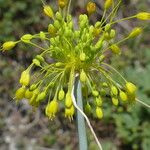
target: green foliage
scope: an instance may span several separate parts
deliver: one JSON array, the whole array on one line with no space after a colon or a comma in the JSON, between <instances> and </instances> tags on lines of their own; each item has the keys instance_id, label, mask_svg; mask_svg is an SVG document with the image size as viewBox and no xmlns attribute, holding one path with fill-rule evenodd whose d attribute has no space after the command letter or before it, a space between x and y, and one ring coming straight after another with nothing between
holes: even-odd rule
<instances>
[{"instance_id":1,"label":"green foliage","mask_svg":"<svg viewBox=\"0 0 150 150\"><path fill-rule=\"evenodd\" d=\"M0 10L1 8L0 15L0 20L1 18L0 24L0 28L1 32L0 37L0 41L4 41L12 39L13 40L16 35L16 37L20 36L17 34L21 34L29 31L32 32L35 30L39 30L40 27L42 23L39 24L41 15L40 14L42 5L40 0L32 2L29 0L24 1L22 0L15 0L15 2L12 0L0 0ZM35 26L35 23L38 23L38 26Z\"/></svg>"}]
</instances>

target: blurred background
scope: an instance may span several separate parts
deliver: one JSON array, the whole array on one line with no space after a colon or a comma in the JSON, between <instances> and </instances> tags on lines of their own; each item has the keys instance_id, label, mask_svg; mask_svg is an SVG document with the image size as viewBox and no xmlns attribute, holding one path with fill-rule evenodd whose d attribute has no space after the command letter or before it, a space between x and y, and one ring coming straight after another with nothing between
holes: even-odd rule
<instances>
[{"instance_id":1,"label":"blurred background","mask_svg":"<svg viewBox=\"0 0 150 150\"><path fill-rule=\"evenodd\" d=\"M15 91L19 86L18 82L21 72L31 63L32 59L40 50L21 44L11 51L1 53L0 56L0 150L60 150L78 150L78 138L76 124L76 118L70 123L68 119L64 119L63 112L53 121L49 121L44 115L42 106L39 110L33 110L24 100L17 105L13 99ZM91 122L98 137L103 146L104 150L150 150L150 109L144 107L139 104L127 108L121 107L116 108L107 104L104 111L104 117L101 121L90 118ZM138 87L138 98L150 105L150 22L142 22L135 20L130 20L116 25L117 31L120 39L125 34L127 34L133 27L142 25L145 29L143 34L137 38L126 42L122 46L122 57L110 57L110 63L117 69L130 81L134 82ZM33 34L38 33L42 30L46 31L49 23L49 19L45 17L42 12L42 4L40 0L30 1L32 0L0 0L0 46L4 41L11 40L16 40L24 34L29 33ZM150 11L150 0L124 0L118 13L117 17L120 18L129 16L141 11ZM86 0L72 0L72 13L75 19L78 17L79 13L84 13L85 11ZM97 7L97 13L91 18L91 22L94 22L98 19L100 19L102 14L103 0L95 0ZM87 127L88 142L89 144L89 150L98 150L93 137ZM52 4L54 8L57 8L55 0L50 0L46 2Z\"/></svg>"}]
</instances>

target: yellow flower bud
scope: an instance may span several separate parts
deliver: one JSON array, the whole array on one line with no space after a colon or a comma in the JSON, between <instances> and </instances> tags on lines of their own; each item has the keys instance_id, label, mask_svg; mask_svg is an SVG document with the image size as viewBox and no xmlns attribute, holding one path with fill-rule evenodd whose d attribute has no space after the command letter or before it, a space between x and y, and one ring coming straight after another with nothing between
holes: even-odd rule
<instances>
[{"instance_id":1,"label":"yellow flower bud","mask_svg":"<svg viewBox=\"0 0 150 150\"><path fill-rule=\"evenodd\" d=\"M21 37L21 41L25 43L29 43L30 41L33 37L31 34L26 34Z\"/></svg>"},{"instance_id":2,"label":"yellow flower bud","mask_svg":"<svg viewBox=\"0 0 150 150\"><path fill-rule=\"evenodd\" d=\"M82 82L86 82L86 78L87 78L86 74L82 68L80 75L80 81Z\"/></svg>"},{"instance_id":3,"label":"yellow flower bud","mask_svg":"<svg viewBox=\"0 0 150 150\"><path fill-rule=\"evenodd\" d=\"M119 102L118 99L113 97L112 100L112 102L114 106L118 106Z\"/></svg>"},{"instance_id":4,"label":"yellow flower bud","mask_svg":"<svg viewBox=\"0 0 150 150\"><path fill-rule=\"evenodd\" d=\"M93 34L95 37L99 36L99 35L101 32L102 31L101 28L93 28Z\"/></svg>"},{"instance_id":5,"label":"yellow flower bud","mask_svg":"<svg viewBox=\"0 0 150 150\"><path fill-rule=\"evenodd\" d=\"M52 100L51 102L47 104L45 111L46 116L50 119L53 119L58 111L58 102L56 100Z\"/></svg>"},{"instance_id":6,"label":"yellow flower bud","mask_svg":"<svg viewBox=\"0 0 150 150\"><path fill-rule=\"evenodd\" d=\"M68 0L58 0L58 4L60 8L63 8L67 5L68 1Z\"/></svg>"},{"instance_id":7,"label":"yellow flower bud","mask_svg":"<svg viewBox=\"0 0 150 150\"><path fill-rule=\"evenodd\" d=\"M57 30L54 26L55 25L49 24L48 29L49 34L52 36L54 36L56 34Z\"/></svg>"},{"instance_id":8,"label":"yellow flower bud","mask_svg":"<svg viewBox=\"0 0 150 150\"><path fill-rule=\"evenodd\" d=\"M26 86L28 86L30 82L30 74L28 69L24 71L23 71L20 78L20 84Z\"/></svg>"},{"instance_id":9,"label":"yellow flower bud","mask_svg":"<svg viewBox=\"0 0 150 150\"><path fill-rule=\"evenodd\" d=\"M101 119L103 116L103 112L101 108L100 107L96 107L96 115L98 119Z\"/></svg>"},{"instance_id":10,"label":"yellow flower bud","mask_svg":"<svg viewBox=\"0 0 150 150\"><path fill-rule=\"evenodd\" d=\"M121 51L119 47L115 44L114 44L110 46L111 51L115 54L121 54Z\"/></svg>"},{"instance_id":11,"label":"yellow flower bud","mask_svg":"<svg viewBox=\"0 0 150 150\"><path fill-rule=\"evenodd\" d=\"M87 7L87 11L89 15L90 15L96 12L96 4L92 2L88 2Z\"/></svg>"},{"instance_id":12,"label":"yellow flower bud","mask_svg":"<svg viewBox=\"0 0 150 150\"><path fill-rule=\"evenodd\" d=\"M51 18L53 18L53 14L54 16L52 8L50 6L46 5L45 5L43 10L45 14L46 15Z\"/></svg>"},{"instance_id":13,"label":"yellow flower bud","mask_svg":"<svg viewBox=\"0 0 150 150\"><path fill-rule=\"evenodd\" d=\"M85 61L86 57L85 53L83 51L80 55L80 59L81 61Z\"/></svg>"},{"instance_id":14,"label":"yellow flower bud","mask_svg":"<svg viewBox=\"0 0 150 150\"><path fill-rule=\"evenodd\" d=\"M93 96L95 97L99 96L99 92L97 90L93 90L92 93Z\"/></svg>"},{"instance_id":15,"label":"yellow flower bud","mask_svg":"<svg viewBox=\"0 0 150 150\"><path fill-rule=\"evenodd\" d=\"M120 91L119 95L122 101L125 102L126 102L128 98L126 93L122 91Z\"/></svg>"},{"instance_id":16,"label":"yellow flower bud","mask_svg":"<svg viewBox=\"0 0 150 150\"><path fill-rule=\"evenodd\" d=\"M32 97L33 93L33 92L28 89L27 89L25 93L25 97L26 99L30 99Z\"/></svg>"},{"instance_id":17,"label":"yellow flower bud","mask_svg":"<svg viewBox=\"0 0 150 150\"><path fill-rule=\"evenodd\" d=\"M15 47L17 43L18 42L11 41L7 41L9 42L5 42L2 46L2 50L5 50L3 51L8 50L9 50Z\"/></svg>"},{"instance_id":18,"label":"yellow flower bud","mask_svg":"<svg viewBox=\"0 0 150 150\"><path fill-rule=\"evenodd\" d=\"M112 5L113 4L113 0L106 0L104 6L105 9L109 9Z\"/></svg>"},{"instance_id":19,"label":"yellow flower bud","mask_svg":"<svg viewBox=\"0 0 150 150\"><path fill-rule=\"evenodd\" d=\"M108 84L105 82L103 82L102 85L105 89L106 88L108 87Z\"/></svg>"},{"instance_id":20,"label":"yellow flower bud","mask_svg":"<svg viewBox=\"0 0 150 150\"><path fill-rule=\"evenodd\" d=\"M72 105L73 104L72 101L71 93L67 92L65 102L65 106L68 108L70 108Z\"/></svg>"},{"instance_id":21,"label":"yellow flower bud","mask_svg":"<svg viewBox=\"0 0 150 150\"><path fill-rule=\"evenodd\" d=\"M144 20L150 20L150 13L146 12L141 12L136 15L137 19Z\"/></svg>"},{"instance_id":22,"label":"yellow flower bud","mask_svg":"<svg viewBox=\"0 0 150 150\"><path fill-rule=\"evenodd\" d=\"M118 94L118 90L114 85L113 87L112 85L111 90L112 95L117 96Z\"/></svg>"},{"instance_id":23,"label":"yellow flower bud","mask_svg":"<svg viewBox=\"0 0 150 150\"><path fill-rule=\"evenodd\" d=\"M142 33L143 31L144 30L140 27L137 27L133 29L129 35L128 38L132 38L136 37Z\"/></svg>"},{"instance_id":24,"label":"yellow flower bud","mask_svg":"<svg viewBox=\"0 0 150 150\"><path fill-rule=\"evenodd\" d=\"M126 86L126 89L129 94L135 94L135 93L137 89L137 88L133 83L129 82L127 82L125 86Z\"/></svg>"},{"instance_id":25,"label":"yellow flower bud","mask_svg":"<svg viewBox=\"0 0 150 150\"><path fill-rule=\"evenodd\" d=\"M22 87L18 89L15 94L15 98L18 100L19 100L23 99L25 95L26 89L25 87Z\"/></svg>"},{"instance_id":26,"label":"yellow flower bud","mask_svg":"<svg viewBox=\"0 0 150 150\"><path fill-rule=\"evenodd\" d=\"M63 100L65 96L65 93L63 89L61 89L58 94L58 98L59 100Z\"/></svg>"},{"instance_id":27,"label":"yellow flower bud","mask_svg":"<svg viewBox=\"0 0 150 150\"><path fill-rule=\"evenodd\" d=\"M73 105L69 108L65 108L65 117L69 118L69 120L72 120L73 118L74 112L75 114L75 109Z\"/></svg>"}]
</instances>

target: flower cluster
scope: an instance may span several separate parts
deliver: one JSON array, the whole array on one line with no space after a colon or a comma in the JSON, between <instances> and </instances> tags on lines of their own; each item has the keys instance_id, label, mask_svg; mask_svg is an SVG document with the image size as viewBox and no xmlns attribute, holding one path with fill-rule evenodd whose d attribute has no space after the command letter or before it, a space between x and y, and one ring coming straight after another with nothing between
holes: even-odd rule
<instances>
[{"instance_id":1,"label":"flower cluster","mask_svg":"<svg viewBox=\"0 0 150 150\"><path fill-rule=\"evenodd\" d=\"M136 86L132 83L125 80L120 73L105 61L107 55L106 51L110 51L113 55L120 55L121 53L120 44L126 40L136 37L143 32L143 27L135 27L123 40L118 40L116 35L117 31L113 28L115 23L129 19L136 18L140 20L150 20L150 13L145 12L141 12L131 17L115 20L115 16L121 1L116 2L112 0L105 0L104 5L104 14L100 21L95 22L95 24L90 24L89 18L96 12L96 4L90 1L87 5L87 14L83 14L79 15L78 24L78 28L74 24L73 19L69 12L70 1L66 0L58 0L59 11L54 12L50 5L43 5L43 12L53 21L48 26L47 32L42 31L38 34L33 35L29 34L24 35L17 41L10 41L3 43L1 50L6 51L11 49L21 42L32 45L40 49L41 53L34 58L31 65L26 70L21 73L20 82L21 87L16 92L15 99L18 101L24 98L27 99L30 105L37 107L44 101L48 100L45 110L46 115L51 119L54 118L60 107L64 108L65 117L72 119L75 112L75 109L72 100L72 93L74 82L78 76L82 84L82 88L85 111L87 113L91 113L95 116L100 119L103 117L103 103L106 102L106 97L110 99L113 105L117 106L120 104L125 104L134 102L136 97ZM121 77L122 81L119 83L112 78L111 74L115 74ZM47 43L45 47L42 47L36 43L36 39L40 39L42 41ZM88 100L92 96L94 100ZM105 12L110 12L109 14Z\"/></svg>"}]
</instances>

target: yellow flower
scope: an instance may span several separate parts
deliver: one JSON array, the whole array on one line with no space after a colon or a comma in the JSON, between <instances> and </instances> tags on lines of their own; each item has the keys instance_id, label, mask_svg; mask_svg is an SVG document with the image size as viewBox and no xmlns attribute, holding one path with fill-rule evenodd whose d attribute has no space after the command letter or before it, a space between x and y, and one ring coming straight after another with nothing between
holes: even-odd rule
<instances>
[{"instance_id":1,"label":"yellow flower","mask_svg":"<svg viewBox=\"0 0 150 150\"><path fill-rule=\"evenodd\" d=\"M128 38L132 38L136 37L142 33L143 31L144 30L140 27L137 27L133 29L130 33L128 37Z\"/></svg>"},{"instance_id":2,"label":"yellow flower","mask_svg":"<svg viewBox=\"0 0 150 150\"><path fill-rule=\"evenodd\" d=\"M88 2L87 7L87 11L90 16L91 14L95 13L96 9L96 4L92 2Z\"/></svg>"},{"instance_id":3,"label":"yellow flower","mask_svg":"<svg viewBox=\"0 0 150 150\"><path fill-rule=\"evenodd\" d=\"M53 12L52 8L48 5L45 5L43 10L45 14L46 15L51 18L53 18L54 15Z\"/></svg>"},{"instance_id":4,"label":"yellow flower","mask_svg":"<svg viewBox=\"0 0 150 150\"><path fill-rule=\"evenodd\" d=\"M2 46L2 50L6 51L4 50L10 50L16 46L17 42L11 41L7 41L9 42L5 42Z\"/></svg>"},{"instance_id":5,"label":"yellow flower","mask_svg":"<svg viewBox=\"0 0 150 150\"><path fill-rule=\"evenodd\" d=\"M30 75L29 70L26 70L22 72L20 79L20 84L26 86L28 86L30 82Z\"/></svg>"},{"instance_id":6,"label":"yellow flower","mask_svg":"<svg viewBox=\"0 0 150 150\"><path fill-rule=\"evenodd\" d=\"M100 107L96 107L96 115L98 119L104 118L103 117L103 112L101 108Z\"/></svg>"},{"instance_id":7,"label":"yellow flower","mask_svg":"<svg viewBox=\"0 0 150 150\"><path fill-rule=\"evenodd\" d=\"M109 9L112 5L113 4L113 0L106 0L104 6L105 9Z\"/></svg>"},{"instance_id":8,"label":"yellow flower","mask_svg":"<svg viewBox=\"0 0 150 150\"><path fill-rule=\"evenodd\" d=\"M146 12L141 12L136 15L137 19L144 20L150 20L150 13Z\"/></svg>"},{"instance_id":9,"label":"yellow flower","mask_svg":"<svg viewBox=\"0 0 150 150\"><path fill-rule=\"evenodd\" d=\"M20 88L16 91L15 96L16 99L19 100L23 99L25 95L26 89L24 86Z\"/></svg>"},{"instance_id":10,"label":"yellow flower","mask_svg":"<svg viewBox=\"0 0 150 150\"><path fill-rule=\"evenodd\" d=\"M55 100L53 100L49 103L48 104L46 107L45 111L46 115L50 118L48 119L53 119L58 111L58 102Z\"/></svg>"},{"instance_id":11,"label":"yellow flower","mask_svg":"<svg viewBox=\"0 0 150 150\"><path fill-rule=\"evenodd\" d=\"M60 8L63 8L67 5L68 1L68 0L58 0L58 4Z\"/></svg>"},{"instance_id":12,"label":"yellow flower","mask_svg":"<svg viewBox=\"0 0 150 150\"><path fill-rule=\"evenodd\" d=\"M69 120L72 120L73 118L73 116L75 112L74 106L73 105L69 108L65 108L65 117L69 118Z\"/></svg>"}]
</instances>

